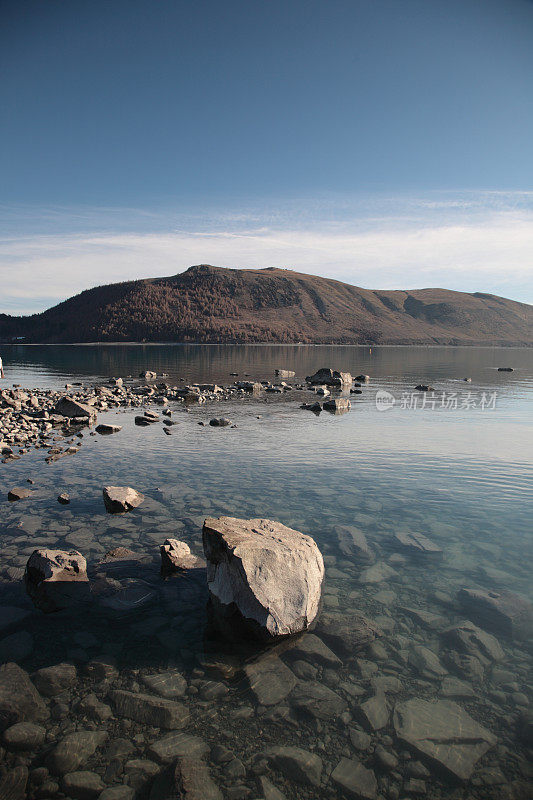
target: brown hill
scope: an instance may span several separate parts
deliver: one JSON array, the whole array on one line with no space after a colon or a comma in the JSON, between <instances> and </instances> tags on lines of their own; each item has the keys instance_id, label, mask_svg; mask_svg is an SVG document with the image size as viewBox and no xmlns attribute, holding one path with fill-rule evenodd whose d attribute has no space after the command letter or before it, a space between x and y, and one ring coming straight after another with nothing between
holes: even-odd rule
<instances>
[{"instance_id":1,"label":"brown hill","mask_svg":"<svg viewBox=\"0 0 533 800\"><path fill-rule=\"evenodd\" d=\"M0 338L6 342L20 336L29 342L51 343L101 341L265 342L342 343L533 345L533 306L482 293L469 294L442 289L400 290L369 290L332 280L281 269L238 270L199 265L173 277L139 280L89 289L42 313L26 317L0 316Z\"/></svg>"}]
</instances>

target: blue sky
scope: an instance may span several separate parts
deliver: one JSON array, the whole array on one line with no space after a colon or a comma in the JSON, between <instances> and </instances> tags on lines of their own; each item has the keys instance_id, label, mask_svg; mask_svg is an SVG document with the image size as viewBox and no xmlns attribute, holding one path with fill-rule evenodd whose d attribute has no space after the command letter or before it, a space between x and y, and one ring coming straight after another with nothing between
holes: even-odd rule
<instances>
[{"instance_id":1,"label":"blue sky","mask_svg":"<svg viewBox=\"0 0 533 800\"><path fill-rule=\"evenodd\" d=\"M196 262L240 267L286 266L376 288L438 285L468 291L490 291L533 302L533 3L528 0L284 0L206 0L3 1L0 12L1 142L0 312L21 313L40 310L88 286L127 278L173 274Z\"/></svg>"}]
</instances>

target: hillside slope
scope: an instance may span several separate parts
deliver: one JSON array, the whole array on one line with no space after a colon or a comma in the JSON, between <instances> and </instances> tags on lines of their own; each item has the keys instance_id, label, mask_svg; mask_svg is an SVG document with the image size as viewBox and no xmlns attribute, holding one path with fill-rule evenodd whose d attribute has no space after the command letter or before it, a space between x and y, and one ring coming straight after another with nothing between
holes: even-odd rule
<instances>
[{"instance_id":1,"label":"hillside slope","mask_svg":"<svg viewBox=\"0 0 533 800\"><path fill-rule=\"evenodd\" d=\"M257 342L436 344L533 345L533 306L486 294L469 294L442 289L402 290L369 290L332 280L281 269L238 270L199 265L173 277L132 281L89 289L42 313L26 317L0 316L0 339L6 342L21 336L28 342L49 343L103 341Z\"/></svg>"}]
</instances>

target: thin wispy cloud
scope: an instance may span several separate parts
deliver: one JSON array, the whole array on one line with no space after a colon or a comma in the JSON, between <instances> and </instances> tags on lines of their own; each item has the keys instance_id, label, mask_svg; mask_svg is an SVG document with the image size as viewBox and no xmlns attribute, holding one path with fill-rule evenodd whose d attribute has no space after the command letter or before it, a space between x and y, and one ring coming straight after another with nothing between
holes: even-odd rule
<instances>
[{"instance_id":1,"label":"thin wispy cloud","mask_svg":"<svg viewBox=\"0 0 533 800\"><path fill-rule=\"evenodd\" d=\"M94 285L132 279L173 275L199 262L237 268L284 267L307 273L317 274L370 288L416 288L436 286L463 291L484 291L527 302L533 302L533 194L521 192L430 198L387 198L360 200L333 198L260 208L216 210L206 214L180 211L109 210L107 214L102 209L46 210L40 217L38 210L11 210L14 233L0 238L1 313L34 313Z\"/></svg>"}]
</instances>

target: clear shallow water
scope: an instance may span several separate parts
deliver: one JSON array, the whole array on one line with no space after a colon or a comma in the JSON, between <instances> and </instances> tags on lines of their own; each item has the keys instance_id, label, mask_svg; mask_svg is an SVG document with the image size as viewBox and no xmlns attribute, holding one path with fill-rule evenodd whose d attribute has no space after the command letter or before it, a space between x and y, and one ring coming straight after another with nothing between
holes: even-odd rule
<instances>
[{"instance_id":1,"label":"clear shallow water","mask_svg":"<svg viewBox=\"0 0 533 800\"><path fill-rule=\"evenodd\" d=\"M298 407L309 393L295 391L281 399L272 396L175 411L172 436L163 436L161 425L135 428L132 411L99 415L99 421L118 421L123 431L111 437L84 437L81 451L47 466L42 449L0 467L0 490L5 499L9 488L34 479L32 499L2 505L1 550L1 603L31 609L19 582L24 565L35 546L76 547L87 557L92 569L112 547L128 546L145 561L98 569L146 601L113 609L101 604L89 614L31 615L5 633L26 632L33 637L18 661L27 671L69 660L77 666L77 680L51 701L46 743L34 753L4 751L4 767L9 773L22 761L31 769L47 761L46 750L71 731L104 730L110 738L78 767L100 775L104 786L132 785L139 797L149 796L153 772L162 768L152 745L169 732L116 714L104 721L77 704L92 692L107 706L109 689L146 690L145 675L176 668L188 681L182 698L192 717L181 730L184 749L193 734L210 748L221 741L235 759L219 761L211 748L202 757L224 797L268 797L260 777L269 779L288 798L343 797L331 774L342 757L359 760L376 775L380 796L392 799L412 795L408 764L419 760L396 737L392 719L371 734L366 749L355 748L353 732L361 728L359 705L376 692L372 674L397 676L402 688L387 695L388 711L409 698L443 699L443 678L421 673L405 655L414 644L430 648L439 658L449 676L464 678L447 665L442 629L465 618L453 600L461 587L508 590L532 599L532 442L533 352L515 349L298 347L166 346L2 347L8 383L55 388L72 381L92 382L154 369L171 385L180 379L231 383L230 371L256 379L272 378L276 367L294 369L299 379L325 365L372 376L346 415L313 414ZM220 515L273 518L313 536L327 559L324 610L350 618L359 611L382 626L381 650L343 655L343 664L333 669L311 660L313 679L306 686L311 697L318 683L341 697L342 707L319 714L294 706L291 693L272 706L261 704L240 671L249 654L214 639L206 626L204 579L160 579L158 547L168 535L185 540L200 555L202 519ZM482 676L465 678L474 696L455 701L496 735L499 742L478 763L470 780L458 787L431 765L422 792L429 797L518 797L526 777L527 748L518 734L519 717L531 699L530 645L498 637L506 655L502 663L485 665ZM334 527L349 524L363 530L379 564L393 567L395 573L376 583L361 582L361 567L340 551ZM260 755L273 745L296 746L321 757L322 771L319 785L305 784L294 772ZM443 562L426 564L398 554L393 533L406 529L424 533L443 549ZM132 485L147 496L138 511L111 517L104 510L100 492L105 484ZM412 389L420 382L435 387L436 409L412 407ZM114 658L118 672L107 682L87 674L91 659ZM197 425L214 415L230 417L238 427L220 430ZM405 607L435 614L441 621L430 628L412 619ZM132 751L117 760L108 747L115 738L125 739ZM399 760L394 768L385 769L375 753L379 744ZM396 404L384 412L376 408L376 391L389 391ZM67 794L61 778L53 777L46 798ZM60 491L70 492L70 506L60 506L56 499ZM442 400L456 393L457 408L442 408ZM217 670L205 660L221 659L225 651L226 666ZM294 666L290 652L281 653L285 665ZM29 782L26 796L36 796L37 786ZM496 371L507 364L516 368L511 374ZM346 683L363 693L354 697Z\"/></svg>"}]
</instances>

